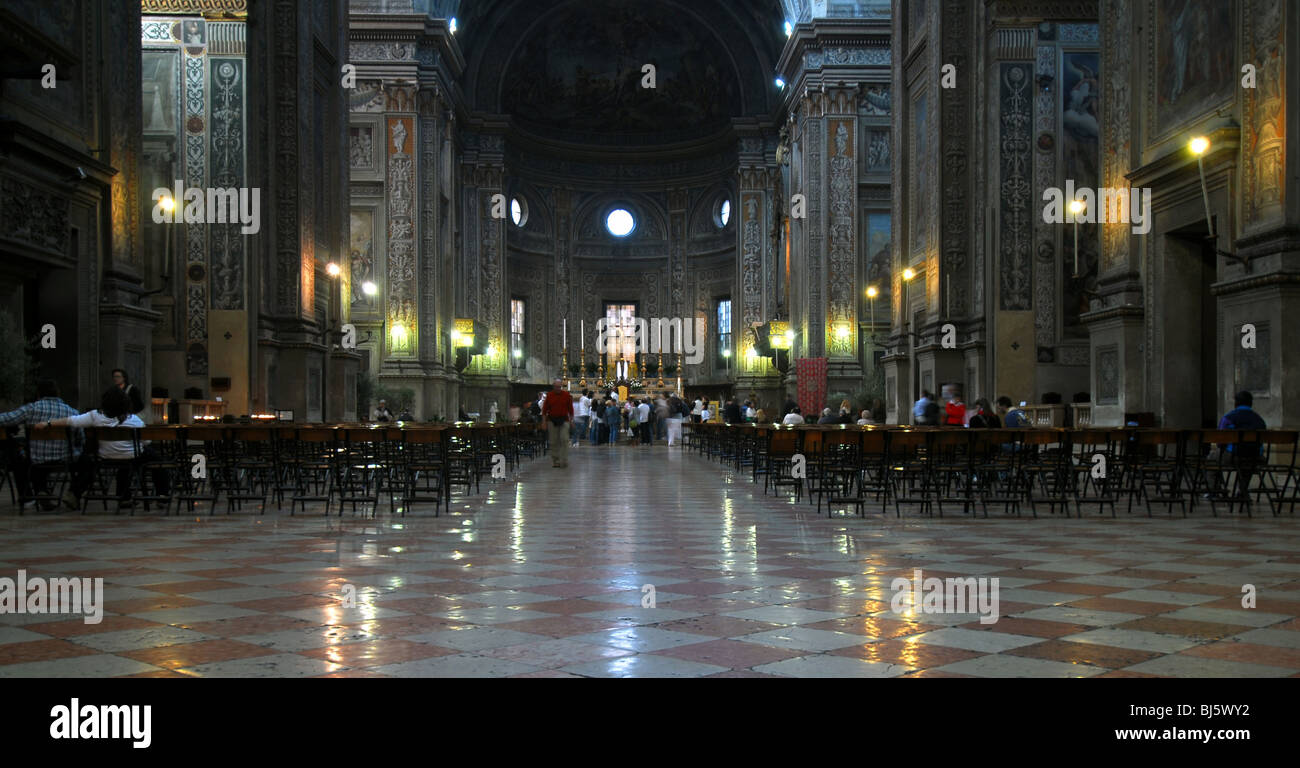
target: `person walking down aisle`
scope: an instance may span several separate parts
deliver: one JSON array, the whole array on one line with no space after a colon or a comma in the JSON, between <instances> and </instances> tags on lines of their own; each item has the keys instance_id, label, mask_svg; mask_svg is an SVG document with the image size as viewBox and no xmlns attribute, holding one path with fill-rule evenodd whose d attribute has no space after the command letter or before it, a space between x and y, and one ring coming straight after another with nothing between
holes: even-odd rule
<instances>
[{"instance_id":1,"label":"person walking down aisle","mask_svg":"<svg viewBox=\"0 0 1300 768\"><path fill-rule=\"evenodd\" d=\"M672 446L681 442L682 438L682 430L683 414L684 404L674 393L668 402L667 431L666 436L668 445Z\"/></svg>"},{"instance_id":2,"label":"person walking down aisle","mask_svg":"<svg viewBox=\"0 0 1300 768\"><path fill-rule=\"evenodd\" d=\"M547 420L548 438L553 460L553 467L563 468L568 466L569 435L574 413L573 401L571 395L562 389L562 381L556 378L553 382L552 390L545 395L542 408L544 416Z\"/></svg>"}]
</instances>

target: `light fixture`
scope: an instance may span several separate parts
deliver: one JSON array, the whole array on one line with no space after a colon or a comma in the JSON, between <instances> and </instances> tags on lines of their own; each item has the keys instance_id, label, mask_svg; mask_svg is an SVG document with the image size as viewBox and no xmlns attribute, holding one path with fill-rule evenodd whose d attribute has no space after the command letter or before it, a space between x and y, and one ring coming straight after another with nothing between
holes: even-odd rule
<instances>
[{"instance_id":1,"label":"light fixture","mask_svg":"<svg viewBox=\"0 0 1300 768\"><path fill-rule=\"evenodd\" d=\"M869 286L866 290L866 294L870 299L874 299L878 294L878 289L874 286Z\"/></svg>"},{"instance_id":2,"label":"light fixture","mask_svg":"<svg viewBox=\"0 0 1300 768\"><path fill-rule=\"evenodd\" d=\"M517 359L522 357L522 350L517 348L513 351L513 356Z\"/></svg>"},{"instance_id":3,"label":"light fixture","mask_svg":"<svg viewBox=\"0 0 1300 768\"><path fill-rule=\"evenodd\" d=\"M462 346L461 341L461 336L460 332L456 330L452 330L450 334L451 342L454 347Z\"/></svg>"},{"instance_id":4,"label":"light fixture","mask_svg":"<svg viewBox=\"0 0 1300 768\"><path fill-rule=\"evenodd\" d=\"M454 35L457 31L458 27L457 18L452 16L449 20L449 29L450 33Z\"/></svg>"},{"instance_id":5,"label":"light fixture","mask_svg":"<svg viewBox=\"0 0 1300 768\"><path fill-rule=\"evenodd\" d=\"M326 272L331 277L337 277L341 274L341 270L338 264L334 262L329 262L326 266Z\"/></svg>"},{"instance_id":6,"label":"light fixture","mask_svg":"<svg viewBox=\"0 0 1300 768\"><path fill-rule=\"evenodd\" d=\"M725 358L730 358L732 353L730 349L724 349L722 352L722 356Z\"/></svg>"},{"instance_id":7,"label":"light fixture","mask_svg":"<svg viewBox=\"0 0 1300 768\"><path fill-rule=\"evenodd\" d=\"M795 335L794 330L787 330L785 334L786 343L788 348L793 346Z\"/></svg>"},{"instance_id":8,"label":"light fixture","mask_svg":"<svg viewBox=\"0 0 1300 768\"><path fill-rule=\"evenodd\" d=\"M368 296L374 296L377 292L377 287L375 283L371 281L365 281L362 285L362 292Z\"/></svg>"},{"instance_id":9,"label":"light fixture","mask_svg":"<svg viewBox=\"0 0 1300 768\"><path fill-rule=\"evenodd\" d=\"M494 344L490 344L487 348L486 352L487 356L491 357L495 357L497 353L497 350Z\"/></svg>"},{"instance_id":10,"label":"light fixture","mask_svg":"<svg viewBox=\"0 0 1300 768\"><path fill-rule=\"evenodd\" d=\"M777 76L774 81L777 88L783 90L786 84L784 80L779 76Z\"/></svg>"},{"instance_id":11,"label":"light fixture","mask_svg":"<svg viewBox=\"0 0 1300 768\"><path fill-rule=\"evenodd\" d=\"M850 329L848 325L843 323L836 324L836 336L841 339L847 339L850 335Z\"/></svg>"},{"instance_id":12,"label":"light fixture","mask_svg":"<svg viewBox=\"0 0 1300 768\"><path fill-rule=\"evenodd\" d=\"M1079 275L1079 217L1086 209L1086 204L1081 200L1076 199L1071 201L1068 206L1068 209L1071 214L1074 226L1074 241L1073 256L1074 260L1073 277L1077 278Z\"/></svg>"},{"instance_id":13,"label":"light fixture","mask_svg":"<svg viewBox=\"0 0 1300 768\"><path fill-rule=\"evenodd\" d=\"M1210 147L1210 142L1208 138L1203 136L1199 136L1192 139L1189 143L1189 150L1197 157L1198 167L1203 195L1203 199L1209 236L1212 239L1216 237L1212 215L1209 202L1208 189L1204 167L1204 156Z\"/></svg>"},{"instance_id":14,"label":"light fixture","mask_svg":"<svg viewBox=\"0 0 1300 768\"><path fill-rule=\"evenodd\" d=\"M175 208L175 201L173 197L169 195L163 195L159 200L160 207L166 212L170 214Z\"/></svg>"},{"instance_id":15,"label":"light fixture","mask_svg":"<svg viewBox=\"0 0 1300 768\"><path fill-rule=\"evenodd\" d=\"M904 269L902 277L906 281L911 281L916 275L915 271L910 267Z\"/></svg>"},{"instance_id":16,"label":"light fixture","mask_svg":"<svg viewBox=\"0 0 1300 768\"><path fill-rule=\"evenodd\" d=\"M785 34L788 37L792 36L794 29L793 24L787 20L784 24L784 28Z\"/></svg>"},{"instance_id":17,"label":"light fixture","mask_svg":"<svg viewBox=\"0 0 1300 768\"><path fill-rule=\"evenodd\" d=\"M391 328L391 334L392 346L395 348L405 348L407 340L407 330L404 324L395 321Z\"/></svg>"}]
</instances>

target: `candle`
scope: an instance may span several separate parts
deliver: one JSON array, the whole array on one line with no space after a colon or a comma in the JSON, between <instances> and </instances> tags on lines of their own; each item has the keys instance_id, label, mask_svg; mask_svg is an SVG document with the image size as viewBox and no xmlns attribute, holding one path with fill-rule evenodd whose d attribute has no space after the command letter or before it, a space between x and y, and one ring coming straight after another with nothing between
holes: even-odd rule
<instances>
[{"instance_id":1,"label":"candle","mask_svg":"<svg viewBox=\"0 0 1300 768\"><path fill-rule=\"evenodd\" d=\"M950 280L951 274L945 276L945 315L951 318L951 291Z\"/></svg>"},{"instance_id":2,"label":"candle","mask_svg":"<svg viewBox=\"0 0 1300 768\"><path fill-rule=\"evenodd\" d=\"M580 349L585 349L585 319L580 320Z\"/></svg>"},{"instance_id":3,"label":"candle","mask_svg":"<svg viewBox=\"0 0 1300 768\"><path fill-rule=\"evenodd\" d=\"M562 319L562 335L563 347L567 350L567 319Z\"/></svg>"}]
</instances>

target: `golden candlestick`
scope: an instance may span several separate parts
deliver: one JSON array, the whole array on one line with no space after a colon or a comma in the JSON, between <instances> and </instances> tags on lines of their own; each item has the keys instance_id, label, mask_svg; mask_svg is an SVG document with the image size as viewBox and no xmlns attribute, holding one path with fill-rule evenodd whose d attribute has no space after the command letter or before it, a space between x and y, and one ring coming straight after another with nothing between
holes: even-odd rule
<instances>
[{"instance_id":1,"label":"golden candlestick","mask_svg":"<svg viewBox=\"0 0 1300 768\"><path fill-rule=\"evenodd\" d=\"M664 366L662 350L658 356L658 387L662 389L664 386Z\"/></svg>"},{"instance_id":2,"label":"golden candlestick","mask_svg":"<svg viewBox=\"0 0 1300 768\"><path fill-rule=\"evenodd\" d=\"M562 351L562 380L565 388L567 391L568 385L569 375L567 361L567 346Z\"/></svg>"},{"instance_id":3,"label":"golden candlestick","mask_svg":"<svg viewBox=\"0 0 1300 768\"><path fill-rule=\"evenodd\" d=\"M586 387L585 374L585 346L580 349L580 376L579 387L585 391Z\"/></svg>"}]
</instances>

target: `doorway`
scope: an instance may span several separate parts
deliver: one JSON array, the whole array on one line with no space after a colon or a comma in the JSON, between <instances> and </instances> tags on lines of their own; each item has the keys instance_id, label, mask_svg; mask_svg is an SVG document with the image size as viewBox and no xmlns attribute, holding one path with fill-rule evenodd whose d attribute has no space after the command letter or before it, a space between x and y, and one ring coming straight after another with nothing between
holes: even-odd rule
<instances>
[{"instance_id":1,"label":"doorway","mask_svg":"<svg viewBox=\"0 0 1300 768\"><path fill-rule=\"evenodd\" d=\"M1208 229L1203 221L1167 234L1164 268L1164 310L1159 318L1164 327L1164 426L1180 428L1214 428L1218 424L1220 401L1218 386L1219 359L1217 301L1211 289L1217 279L1217 257L1214 241L1208 239Z\"/></svg>"}]
</instances>

